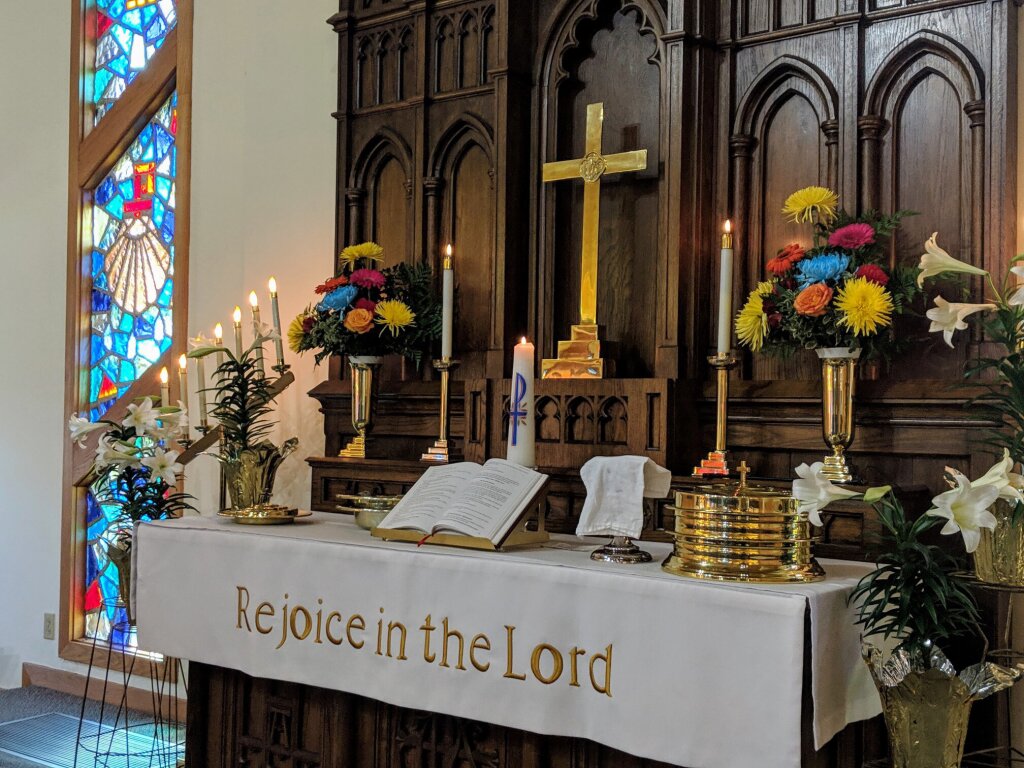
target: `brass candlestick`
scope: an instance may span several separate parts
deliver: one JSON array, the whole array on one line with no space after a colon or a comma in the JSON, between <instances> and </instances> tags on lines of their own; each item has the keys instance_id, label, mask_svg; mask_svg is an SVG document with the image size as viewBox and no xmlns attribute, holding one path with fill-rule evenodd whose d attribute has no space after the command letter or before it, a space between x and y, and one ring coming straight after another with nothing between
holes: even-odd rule
<instances>
[{"instance_id":1,"label":"brass candlestick","mask_svg":"<svg viewBox=\"0 0 1024 768\"><path fill-rule=\"evenodd\" d=\"M727 418L729 375L730 370L738 365L738 360L729 353L721 353L707 358L710 364L717 372L716 435L715 447L693 472L693 477L726 476L730 473L726 444L727 436Z\"/></svg>"},{"instance_id":2,"label":"brass candlestick","mask_svg":"<svg viewBox=\"0 0 1024 768\"><path fill-rule=\"evenodd\" d=\"M421 457L421 461L436 464L447 464L450 460L449 434L450 426L449 397L450 386L450 372L459 365L459 361L448 358L443 358L434 362L433 367L441 373L441 393L440 404L439 437L429 449Z\"/></svg>"}]
</instances>

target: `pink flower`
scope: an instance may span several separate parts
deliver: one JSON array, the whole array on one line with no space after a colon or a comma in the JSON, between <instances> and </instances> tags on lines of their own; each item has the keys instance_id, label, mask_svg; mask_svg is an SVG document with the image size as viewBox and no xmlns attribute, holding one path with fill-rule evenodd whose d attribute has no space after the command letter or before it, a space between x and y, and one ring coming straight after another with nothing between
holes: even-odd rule
<instances>
[{"instance_id":1,"label":"pink flower","mask_svg":"<svg viewBox=\"0 0 1024 768\"><path fill-rule=\"evenodd\" d=\"M852 223L836 230L830 234L828 241L829 245L850 250L855 250L875 242L875 230L871 225L864 223Z\"/></svg>"},{"instance_id":2,"label":"pink flower","mask_svg":"<svg viewBox=\"0 0 1024 768\"><path fill-rule=\"evenodd\" d=\"M349 277L350 284L365 288L382 288L385 284L385 277L381 272L375 269L364 268L353 271Z\"/></svg>"},{"instance_id":3,"label":"pink flower","mask_svg":"<svg viewBox=\"0 0 1024 768\"><path fill-rule=\"evenodd\" d=\"M376 302L373 301L367 298L360 298L353 303L353 308L358 309L363 309L373 313L376 307Z\"/></svg>"},{"instance_id":4,"label":"pink flower","mask_svg":"<svg viewBox=\"0 0 1024 768\"><path fill-rule=\"evenodd\" d=\"M880 267L874 264L866 264L857 269L856 276L881 286L885 286L889 281L889 275Z\"/></svg>"}]
</instances>

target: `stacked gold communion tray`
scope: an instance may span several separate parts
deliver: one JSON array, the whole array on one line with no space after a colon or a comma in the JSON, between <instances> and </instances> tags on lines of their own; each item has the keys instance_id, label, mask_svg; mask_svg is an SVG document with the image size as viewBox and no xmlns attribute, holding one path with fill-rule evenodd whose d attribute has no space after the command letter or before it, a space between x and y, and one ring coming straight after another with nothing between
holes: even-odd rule
<instances>
[{"instance_id":1,"label":"stacked gold communion tray","mask_svg":"<svg viewBox=\"0 0 1024 768\"><path fill-rule=\"evenodd\" d=\"M706 580L772 583L812 582L824 578L824 572L812 555L812 529L806 515L799 512L799 502L784 490L746 484L745 467L741 467L741 480L696 487L691 490L675 492L675 506L669 508L675 516L673 552L662 566L665 571L678 575Z\"/></svg>"}]
</instances>

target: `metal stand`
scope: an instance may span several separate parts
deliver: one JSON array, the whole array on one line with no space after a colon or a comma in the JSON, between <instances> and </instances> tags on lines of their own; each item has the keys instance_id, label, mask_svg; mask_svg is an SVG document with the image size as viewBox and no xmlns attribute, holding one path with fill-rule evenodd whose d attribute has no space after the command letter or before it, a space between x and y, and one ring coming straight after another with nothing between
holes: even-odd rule
<instances>
[{"instance_id":1,"label":"metal stand","mask_svg":"<svg viewBox=\"0 0 1024 768\"><path fill-rule=\"evenodd\" d=\"M728 451L726 447L727 435L727 411L728 405L729 371L738 365L738 360L730 354L719 354L708 358L708 362L716 371L717 390L716 409L716 438L715 447L693 472L693 477L726 476L730 475Z\"/></svg>"},{"instance_id":2,"label":"metal stand","mask_svg":"<svg viewBox=\"0 0 1024 768\"><path fill-rule=\"evenodd\" d=\"M74 768L106 768L115 764L127 768L180 768L184 766L184 727L182 713L178 711L179 682L187 697L187 688L180 660L166 659L160 675L149 677L152 712L152 718L133 722L126 701L137 658L148 655L134 647L135 627L127 618L127 606L120 599L113 607L117 620L112 623L110 636L106 640L92 639L85 689L82 696L73 763ZM90 685L101 683L97 722L86 720ZM112 672L121 688L120 698L115 703L107 701ZM106 658L97 661L97 651ZM108 610L109 605L101 605L100 611ZM150 655L148 660L153 663L157 660Z\"/></svg>"},{"instance_id":3,"label":"metal stand","mask_svg":"<svg viewBox=\"0 0 1024 768\"><path fill-rule=\"evenodd\" d=\"M448 358L443 358L434 362L433 367L439 371L441 376L440 416L439 425L439 437L427 451L421 455L421 462L440 464L447 464L452 457L450 451L449 441L450 425L450 409L449 405L450 393L450 372L459 365L459 361Z\"/></svg>"},{"instance_id":4,"label":"metal stand","mask_svg":"<svg viewBox=\"0 0 1024 768\"><path fill-rule=\"evenodd\" d=\"M652 562L651 554L640 549L629 537L621 536L616 536L606 545L592 552L590 556L591 560L623 564L634 564Z\"/></svg>"}]
</instances>

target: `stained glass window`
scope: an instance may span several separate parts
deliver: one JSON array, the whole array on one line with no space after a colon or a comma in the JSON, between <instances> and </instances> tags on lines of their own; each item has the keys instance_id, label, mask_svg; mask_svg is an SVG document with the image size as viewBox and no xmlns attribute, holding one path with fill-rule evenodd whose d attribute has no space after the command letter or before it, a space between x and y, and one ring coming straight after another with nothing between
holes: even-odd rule
<instances>
[{"instance_id":1,"label":"stained glass window","mask_svg":"<svg viewBox=\"0 0 1024 768\"><path fill-rule=\"evenodd\" d=\"M176 93L164 104L92 194L91 227L86 251L92 279L89 375L89 416L96 421L171 345L175 218L176 134ZM120 530L117 507L104 502L103 479L88 488L86 510L86 549L84 605L87 637L96 637L116 644L133 645L122 606L117 605L120 592L118 568L109 551Z\"/></svg>"},{"instance_id":2,"label":"stained glass window","mask_svg":"<svg viewBox=\"0 0 1024 768\"><path fill-rule=\"evenodd\" d=\"M92 101L95 107L95 122L99 122L135 78L142 72L177 21L176 0L97 0L96 6L95 55L92 92Z\"/></svg>"}]
</instances>

